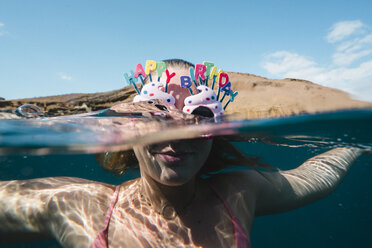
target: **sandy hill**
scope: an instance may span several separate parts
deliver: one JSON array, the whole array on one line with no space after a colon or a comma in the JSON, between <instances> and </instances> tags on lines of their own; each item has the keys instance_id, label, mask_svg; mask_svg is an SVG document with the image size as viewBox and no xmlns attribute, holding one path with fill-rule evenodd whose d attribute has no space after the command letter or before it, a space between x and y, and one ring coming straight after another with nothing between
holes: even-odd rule
<instances>
[{"instance_id":1,"label":"sandy hill","mask_svg":"<svg viewBox=\"0 0 372 248\"><path fill-rule=\"evenodd\" d=\"M321 86L305 80L289 79L284 79L278 80L261 77L250 74L230 72L229 75L233 89L239 91L239 95L228 107L228 113L240 113L246 118L260 118L284 116L306 113L315 113L319 112L358 108L372 108L372 103L355 100L351 99L348 94L342 91ZM135 92L130 86L122 89L102 93L80 94L68 94L64 95L10 100L0 100L0 111L11 113L20 105L29 103L34 104L42 108L47 116L52 116L82 113L107 108L118 103L131 101L135 94Z\"/></svg>"},{"instance_id":2,"label":"sandy hill","mask_svg":"<svg viewBox=\"0 0 372 248\"><path fill-rule=\"evenodd\" d=\"M261 77L250 74L240 73L229 73L230 80L233 84L233 88L239 91L238 96L228 109L228 113L242 113L247 118L258 118L284 116L306 113L313 113L346 109L361 108L372 108L372 103L355 100L350 98L348 94L342 91L322 86L309 81L294 79L284 79L278 80Z\"/></svg>"}]
</instances>

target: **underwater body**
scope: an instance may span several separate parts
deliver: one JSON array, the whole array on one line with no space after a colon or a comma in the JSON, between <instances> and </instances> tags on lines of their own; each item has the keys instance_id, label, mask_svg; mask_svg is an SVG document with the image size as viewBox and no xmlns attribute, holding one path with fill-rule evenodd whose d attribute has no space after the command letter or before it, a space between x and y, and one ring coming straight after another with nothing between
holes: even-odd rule
<instances>
[{"instance_id":1,"label":"underwater body","mask_svg":"<svg viewBox=\"0 0 372 248\"><path fill-rule=\"evenodd\" d=\"M115 116L103 111L87 115L71 116L52 118L0 120L0 180L9 180L61 176L70 176L116 184L139 176L139 170L128 170L121 178L113 175L101 169L93 153L126 149L138 144L142 145L174 140L207 136L230 140L248 156L259 157L262 161L283 170L295 168L310 158L335 147L351 146L372 149L372 110L353 110L347 111L269 119L249 120L241 120L235 117L221 119L193 120L191 124L155 120L144 116ZM372 171L372 156L361 156L353 166L344 180L334 193L320 201L286 213L256 218L251 235L253 247L369 247L372 242L372 216L370 204L372 204L372 182L369 178ZM60 247L56 241L44 241L18 244L4 244L0 243L0 247ZM247 168L234 168L238 170Z\"/></svg>"}]
</instances>

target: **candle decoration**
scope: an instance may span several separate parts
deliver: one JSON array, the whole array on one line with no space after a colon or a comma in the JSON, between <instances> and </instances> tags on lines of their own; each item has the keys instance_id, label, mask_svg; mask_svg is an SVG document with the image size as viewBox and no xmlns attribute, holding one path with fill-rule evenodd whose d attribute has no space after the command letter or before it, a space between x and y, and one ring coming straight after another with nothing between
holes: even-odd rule
<instances>
[{"instance_id":1,"label":"candle decoration","mask_svg":"<svg viewBox=\"0 0 372 248\"><path fill-rule=\"evenodd\" d=\"M220 92L221 92L221 88L225 86L228 82L229 79L228 74L222 72L220 73L219 74L219 78L218 82L219 80L218 87L219 85L218 89L217 100L219 100ZM225 81L223 84L223 79L225 79Z\"/></svg>"},{"instance_id":2,"label":"candle decoration","mask_svg":"<svg viewBox=\"0 0 372 248\"><path fill-rule=\"evenodd\" d=\"M190 76L196 87L198 87L199 86L196 81L195 78L194 72L194 68L192 67L190 67L189 72L190 72Z\"/></svg>"},{"instance_id":3,"label":"candle decoration","mask_svg":"<svg viewBox=\"0 0 372 248\"><path fill-rule=\"evenodd\" d=\"M141 64L139 63L138 63L135 70L134 77L137 78L139 77L143 86L145 85L144 80L144 79L146 76L146 74Z\"/></svg>"},{"instance_id":4,"label":"candle decoration","mask_svg":"<svg viewBox=\"0 0 372 248\"><path fill-rule=\"evenodd\" d=\"M189 89L190 95L184 99L184 103L183 112L191 114L197 107L207 107L212 111L215 117L222 115L230 102L233 102L238 93L231 90L231 83L228 74L223 72L220 68L217 73L217 67L211 62L203 62L203 64L196 64L195 69L191 66L189 70L190 76L180 75L179 78L181 87ZM151 60L146 61L145 71L141 63L138 63L134 73L131 69L130 74L124 73L124 78L129 85L132 85L138 94L134 99L134 102L145 101L153 99L160 99L173 106L175 105L175 99L172 95L168 93L168 85L173 78L176 77L176 73L168 71L166 63L162 61L158 62ZM153 82L151 73L156 70L156 71L158 77L156 82ZM139 77L142 84L141 90L138 89L136 85ZM199 93L194 94L191 88L194 83ZM222 109L222 103L227 96L231 96L230 97ZM213 89L217 81L218 83L217 96ZM165 80L161 83L161 78L164 72L166 75ZM144 80L147 75L150 82L145 84ZM209 79L212 79L212 84L210 89L208 86ZM223 96L220 98L221 92L223 92Z\"/></svg>"},{"instance_id":5,"label":"candle decoration","mask_svg":"<svg viewBox=\"0 0 372 248\"><path fill-rule=\"evenodd\" d=\"M191 95L193 95L193 93L191 89L192 81L191 83L191 78L188 76L182 76L180 77L181 83L181 87L184 88L188 88L190 92Z\"/></svg>"},{"instance_id":6,"label":"candle decoration","mask_svg":"<svg viewBox=\"0 0 372 248\"><path fill-rule=\"evenodd\" d=\"M146 75L149 75L151 72L152 71L156 69L156 65L157 65L156 61L151 60L147 60L146 63L146 67L145 71Z\"/></svg>"},{"instance_id":7,"label":"candle decoration","mask_svg":"<svg viewBox=\"0 0 372 248\"><path fill-rule=\"evenodd\" d=\"M212 90L214 90L214 86L216 81L219 81L220 74L223 73L222 69L220 69L217 73L217 68L215 65L212 69L211 74L210 72L210 76L213 80L212 85Z\"/></svg>"},{"instance_id":8,"label":"candle decoration","mask_svg":"<svg viewBox=\"0 0 372 248\"><path fill-rule=\"evenodd\" d=\"M160 90L161 87L163 87L163 83L159 82L153 82L145 85L141 91L140 95L135 96L133 102L148 101L148 100L157 99L162 100L173 106L174 106L175 102L175 98L171 95L167 93Z\"/></svg>"},{"instance_id":9,"label":"candle decoration","mask_svg":"<svg viewBox=\"0 0 372 248\"><path fill-rule=\"evenodd\" d=\"M124 76L128 84L128 85L132 85L138 94L140 94L140 92L136 85L136 83L138 80L139 79L135 78L135 75L133 71L131 71L131 75L130 76L126 73L124 73Z\"/></svg>"},{"instance_id":10,"label":"candle decoration","mask_svg":"<svg viewBox=\"0 0 372 248\"><path fill-rule=\"evenodd\" d=\"M206 85L207 87L206 83L207 82L200 77L202 76L199 76L199 79L200 85Z\"/></svg>"},{"instance_id":11,"label":"candle decoration","mask_svg":"<svg viewBox=\"0 0 372 248\"><path fill-rule=\"evenodd\" d=\"M158 81L160 81L160 78L162 74L166 69L166 65L165 62L161 61L159 62L157 62L156 67L158 77Z\"/></svg>"},{"instance_id":12,"label":"candle decoration","mask_svg":"<svg viewBox=\"0 0 372 248\"><path fill-rule=\"evenodd\" d=\"M203 80L205 80L205 78L206 66L203 64L196 64L195 67L195 74L194 79L199 79L199 84L202 85L203 83L202 79ZM191 75L191 70L190 73Z\"/></svg>"},{"instance_id":13,"label":"candle decoration","mask_svg":"<svg viewBox=\"0 0 372 248\"><path fill-rule=\"evenodd\" d=\"M214 63L204 61L203 63L206 67L205 76L206 74L206 84L208 87L208 82L211 68L214 66Z\"/></svg>"},{"instance_id":14,"label":"candle decoration","mask_svg":"<svg viewBox=\"0 0 372 248\"><path fill-rule=\"evenodd\" d=\"M216 117L222 115L224 112L221 103L222 102L216 101L216 96L215 92L208 87L204 85L201 85L196 88L199 90L199 93L185 98L184 103L185 105L183 109L183 112L191 114L195 109L202 106L207 108L211 110L213 113L215 118Z\"/></svg>"},{"instance_id":15,"label":"candle decoration","mask_svg":"<svg viewBox=\"0 0 372 248\"><path fill-rule=\"evenodd\" d=\"M237 91L233 92L231 90L231 95L230 93L231 97L230 98L226 103L223 108L225 110L229 103L234 101L235 97L239 94L238 93Z\"/></svg>"},{"instance_id":16,"label":"candle decoration","mask_svg":"<svg viewBox=\"0 0 372 248\"><path fill-rule=\"evenodd\" d=\"M167 68L166 70L166 77L167 77L166 81L165 92L169 91L168 90L168 84L169 84L171 79L177 74L173 72L174 73L169 74L169 70Z\"/></svg>"},{"instance_id":17,"label":"candle decoration","mask_svg":"<svg viewBox=\"0 0 372 248\"><path fill-rule=\"evenodd\" d=\"M150 82L152 82L152 79L151 72L155 70L156 69L156 65L157 65L156 61L152 60L147 60L146 63L146 67L145 72L147 76L148 74Z\"/></svg>"},{"instance_id":18,"label":"candle decoration","mask_svg":"<svg viewBox=\"0 0 372 248\"><path fill-rule=\"evenodd\" d=\"M226 84L222 87L221 86L221 91L224 91L224 95L222 97L220 101L223 102L224 99L226 95L230 95L231 89L231 83L229 82Z\"/></svg>"}]
</instances>

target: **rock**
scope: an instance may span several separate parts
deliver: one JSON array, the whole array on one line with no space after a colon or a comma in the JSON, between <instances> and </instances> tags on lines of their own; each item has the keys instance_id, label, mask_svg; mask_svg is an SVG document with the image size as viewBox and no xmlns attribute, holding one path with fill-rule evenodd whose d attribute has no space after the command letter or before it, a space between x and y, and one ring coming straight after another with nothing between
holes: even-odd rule
<instances>
[{"instance_id":1,"label":"rock","mask_svg":"<svg viewBox=\"0 0 372 248\"><path fill-rule=\"evenodd\" d=\"M244 118L261 118L287 116L306 113L314 113L359 108L372 108L372 103L355 100L350 98L348 94L342 91L321 86L308 81L296 79L285 79L279 80L266 78L244 73L237 73L229 72L229 76L232 83L232 89L240 92L234 102L229 104L226 113L238 113ZM128 87L103 93L81 94L71 94L43 97L23 99L7 100L0 101L0 112L9 111L13 111L18 107L24 104L34 104L41 108L46 116L56 116L77 114L104 109L119 103L127 102L131 102L136 93L132 87Z\"/></svg>"},{"instance_id":2,"label":"rock","mask_svg":"<svg viewBox=\"0 0 372 248\"><path fill-rule=\"evenodd\" d=\"M8 109L14 110L20 106L26 104L33 104L41 108L47 117L56 116L69 115L89 112L108 108L116 104L124 102L131 102L136 92L131 88L127 87L122 89L108 92L87 94L69 94L63 95L42 97L10 100L0 102L0 112Z\"/></svg>"}]
</instances>

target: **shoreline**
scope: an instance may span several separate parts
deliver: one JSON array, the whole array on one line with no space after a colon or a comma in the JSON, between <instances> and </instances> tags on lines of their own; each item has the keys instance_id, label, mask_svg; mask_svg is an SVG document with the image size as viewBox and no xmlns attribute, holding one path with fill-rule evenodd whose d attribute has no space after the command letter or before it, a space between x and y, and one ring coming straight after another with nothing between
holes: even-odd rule
<instances>
[{"instance_id":1,"label":"shoreline","mask_svg":"<svg viewBox=\"0 0 372 248\"><path fill-rule=\"evenodd\" d=\"M316 84L306 80L294 79L289 78L283 79L270 79L246 73L227 72L232 83L232 90L240 92L233 103L232 101L226 111L227 114L237 114L246 119L266 118L275 117L290 116L299 114L329 112L341 110L356 109L372 109L372 102L366 102L353 99L345 92ZM120 103L131 102L136 93L132 87L128 86L121 89L105 92L80 94L82 93L76 93L52 96L6 100L0 100L0 112L14 113L15 109L24 104L33 104L43 109L46 117L78 114L105 109Z\"/></svg>"}]
</instances>

